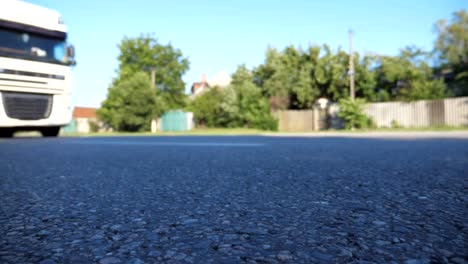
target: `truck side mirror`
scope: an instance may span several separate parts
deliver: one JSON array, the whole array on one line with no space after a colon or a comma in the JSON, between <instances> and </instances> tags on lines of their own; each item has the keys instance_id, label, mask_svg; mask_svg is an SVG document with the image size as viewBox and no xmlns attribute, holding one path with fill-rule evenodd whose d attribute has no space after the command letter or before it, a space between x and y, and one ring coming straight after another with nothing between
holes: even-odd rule
<instances>
[{"instance_id":1,"label":"truck side mirror","mask_svg":"<svg viewBox=\"0 0 468 264\"><path fill-rule=\"evenodd\" d=\"M75 57L75 50L73 45L69 45L68 47L67 45L67 53L68 57L73 58Z\"/></svg>"}]
</instances>

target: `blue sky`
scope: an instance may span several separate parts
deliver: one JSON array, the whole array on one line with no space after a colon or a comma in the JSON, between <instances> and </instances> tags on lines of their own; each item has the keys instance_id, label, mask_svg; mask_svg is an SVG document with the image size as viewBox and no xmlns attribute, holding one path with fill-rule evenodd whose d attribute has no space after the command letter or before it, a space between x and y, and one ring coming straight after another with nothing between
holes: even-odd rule
<instances>
[{"instance_id":1,"label":"blue sky","mask_svg":"<svg viewBox=\"0 0 468 264\"><path fill-rule=\"evenodd\" d=\"M266 47L271 46L281 49L291 44L304 46L326 43L334 49L341 48L348 50L348 29L352 28L355 33L354 46L357 51L393 55L398 53L399 48L410 45L431 49L434 41L433 24L436 20L451 17L451 13L462 8L468 9L468 0L390 0L386 1L372 0L328 0L324 1L308 0L265 0L209 1L173 0L169 1L155 0L83 0L75 1L53 0L27 0L33 3L57 10L61 13L69 30L69 41L75 45L78 63L73 72L73 105L98 107L105 98L109 84L116 75L118 50L117 45L124 36L136 37L143 33L153 33L164 44L170 42L190 59L190 69L183 77L188 89L192 82L199 81L203 73L207 74L209 79L222 70L232 73L238 65L244 63L250 68L263 63Z\"/></svg>"}]
</instances>

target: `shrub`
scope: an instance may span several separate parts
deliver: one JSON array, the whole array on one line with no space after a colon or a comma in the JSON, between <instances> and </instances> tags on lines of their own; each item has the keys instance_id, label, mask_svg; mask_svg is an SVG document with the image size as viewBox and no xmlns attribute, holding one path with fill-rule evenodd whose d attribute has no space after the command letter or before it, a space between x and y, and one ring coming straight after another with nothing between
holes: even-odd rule
<instances>
[{"instance_id":1,"label":"shrub","mask_svg":"<svg viewBox=\"0 0 468 264\"><path fill-rule=\"evenodd\" d=\"M96 121L90 120L87 122L89 123L90 131L93 133L99 132L99 128L100 128L98 123Z\"/></svg>"},{"instance_id":2,"label":"shrub","mask_svg":"<svg viewBox=\"0 0 468 264\"><path fill-rule=\"evenodd\" d=\"M374 126L372 119L364 114L362 109L365 102L365 100L361 99L357 99L353 101L349 99L341 99L339 102L339 109L338 116L344 120L346 129L361 128L369 128Z\"/></svg>"},{"instance_id":3,"label":"shrub","mask_svg":"<svg viewBox=\"0 0 468 264\"><path fill-rule=\"evenodd\" d=\"M278 122L270 113L269 104L267 99L261 96L260 92L254 84L250 83L241 83L236 85L232 85L225 88L220 88L214 87L193 99L187 108L188 110L193 112L195 121L198 126L209 127L227 127L231 128L238 127L245 127L266 130L277 130Z\"/></svg>"},{"instance_id":4,"label":"shrub","mask_svg":"<svg viewBox=\"0 0 468 264\"><path fill-rule=\"evenodd\" d=\"M252 127L263 130L277 131L278 129L278 120L272 116L270 115L266 115L258 119L257 123L254 123Z\"/></svg>"},{"instance_id":5,"label":"shrub","mask_svg":"<svg viewBox=\"0 0 468 264\"><path fill-rule=\"evenodd\" d=\"M402 126L397 122L399 121L393 120L392 120L391 124L391 128L402 128Z\"/></svg>"},{"instance_id":6,"label":"shrub","mask_svg":"<svg viewBox=\"0 0 468 264\"><path fill-rule=\"evenodd\" d=\"M197 125L201 127L216 127L220 126L221 120L224 115L222 107L222 103L224 99L223 92L218 87L214 87L193 99L188 105L187 110L194 113L194 120Z\"/></svg>"},{"instance_id":7,"label":"shrub","mask_svg":"<svg viewBox=\"0 0 468 264\"><path fill-rule=\"evenodd\" d=\"M232 87L236 94L238 110L236 117L239 123L250 128L255 128L265 130L277 130L278 123L276 119L272 116L270 112L270 108L268 100L262 96L259 89L254 84L249 82L245 82Z\"/></svg>"}]
</instances>

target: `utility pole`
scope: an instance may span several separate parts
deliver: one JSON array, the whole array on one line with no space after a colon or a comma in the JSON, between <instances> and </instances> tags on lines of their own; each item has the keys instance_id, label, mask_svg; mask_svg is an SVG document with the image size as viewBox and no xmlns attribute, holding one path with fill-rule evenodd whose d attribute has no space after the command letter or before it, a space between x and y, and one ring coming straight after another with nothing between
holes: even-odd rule
<instances>
[{"instance_id":1,"label":"utility pole","mask_svg":"<svg viewBox=\"0 0 468 264\"><path fill-rule=\"evenodd\" d=\"M152 67L150 68L151 72L151 86L154 90L155 86L155 67Z\"/></svg>"},{"instance_id":2,"label":"utility pole","mask_svg":"<svg viewBox=\"0 0 468 264\"><path fill-rule=\"evenodd\" d=\"M155 81L156 83L155 77L156 71L155 73L156 67L154 66L146 66L141 69L146 72L150 72L151 83L150 84L151 88L153 89L157 88L156 87Z\"/></svg>"},{"instance_id":3,"label":"utility pole","mask_svg":"<svg viewBox=\"0 0 468 264\"><path fill-rule=\"evenodd\" d=\"M353 102L355 98L355 89L354 84L355 86L354 79L355 74L354 69L353 49L352 42L353 34L352 30L349 30L349 73L348 72L350 79L350 97Z\"/></svg>"}]
</instances>

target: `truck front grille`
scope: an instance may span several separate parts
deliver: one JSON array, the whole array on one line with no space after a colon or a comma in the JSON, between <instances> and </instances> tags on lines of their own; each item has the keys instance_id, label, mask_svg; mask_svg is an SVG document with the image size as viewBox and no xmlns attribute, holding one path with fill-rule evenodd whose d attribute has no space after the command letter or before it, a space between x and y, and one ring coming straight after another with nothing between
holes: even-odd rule
<instances>
[{"instance_id":1,"label":"truck front grille","mask_svg":"<svg viewBox=\"0 0 468 264\"><path fill-rule=\"evenodd\" d=\"M52 107L53 99L52 95L28 93L2 92L2 98L5 111L8 117L23 120L36 120L41 119L48 118L51 112Z\"/></svg>"}]
</instances>

